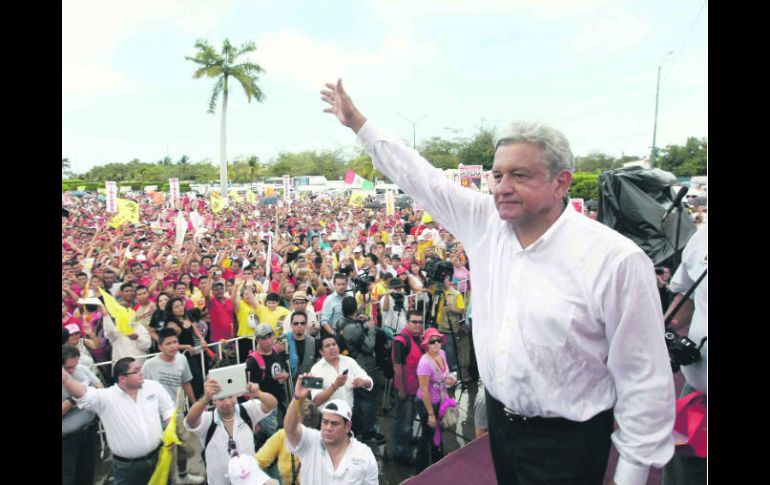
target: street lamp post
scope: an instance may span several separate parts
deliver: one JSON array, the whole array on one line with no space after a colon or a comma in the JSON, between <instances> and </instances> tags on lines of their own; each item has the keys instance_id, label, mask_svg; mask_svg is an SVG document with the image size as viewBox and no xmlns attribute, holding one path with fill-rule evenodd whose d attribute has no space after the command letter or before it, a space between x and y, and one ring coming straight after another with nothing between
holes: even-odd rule
<instances>
[{"instance_id":1,"label":"street lamp post","mask_svg":"<svg viewBox=\"0 0 770 485\"><path fill-rule=\"evenodd\" d=\"M402 114L400 113L396 113L398 114L412 125L413 129L413 147L416 151L416 125L426 117L428 116L426 115L422 116L419 120L415 121L413 121Z\"/></svg>"},{"instance_id":2,"label":"street lamp post","mask_svg":"<svg viewBox=\"0 0 770 485\"><path fill-rule=\"evenodd\" d=\"M650 159L650 163L651 167L655 167L656 157L656 138L657 128L658 110L659 100L660 78L662 68L666 60L674 51L668 51L661 63L658 67L657 77L656 98L655 107L654 124L652 145Z\"/></svg>"}]
</instances>

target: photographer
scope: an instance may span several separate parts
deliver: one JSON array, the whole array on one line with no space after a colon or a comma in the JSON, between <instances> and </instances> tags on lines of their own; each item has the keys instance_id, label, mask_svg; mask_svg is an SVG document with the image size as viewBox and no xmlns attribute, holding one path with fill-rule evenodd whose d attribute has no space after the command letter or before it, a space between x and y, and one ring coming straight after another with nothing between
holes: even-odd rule
<instances>
[{"instance_id":1,"label":"photographer","mask_svg":"<svg viewBox=\"0 0 770 485\"><path fill-rule=\"evenodd\" d=\"M395 334L400 333L406 325L405 291L405 284L397 277L393 277L388 280L388 289L384 295L380 298L380 306L382 313L382 325L392 328Z\"/></svg>"},{"instance_id":2,"label":"photographer","mask_svg":"<svg viewBox=\"0 0 770 485\"><path fill-rule=\"evenodd\" d=\"M343 317L338 324L338 329L343 338L349 354L373 380L373 387L369 390L362 388L354 388L354 415L360 418L355 419L354 432L358 434L362 441L384 442L385 437L378 432L379 426L377 418L377 410L379 409L384 385L384 378L377 364L375 352L375 345L377 329L374 320L365 315L358 313L358 308L354 298L347 296L342 300Z\"/></svg>"},{"instance_id":3,"label":"photographer","mask_svg":"<svg viewBox=\"0 0 770 485\"><path fill-rule=\"evenodd\" d=\"M465 304L463 296L456 288L455 282L447 275L445 283L443 303L437 311L436 319L439 332L443 334L446 338L445 350L451 371L457 371L458 365L463 381L467 381L470 376L468 368L470 361L469 331L466 325L461 323L465 309ZM454 332L454 339L451 337Z\"/></svg>"}]
</instances>

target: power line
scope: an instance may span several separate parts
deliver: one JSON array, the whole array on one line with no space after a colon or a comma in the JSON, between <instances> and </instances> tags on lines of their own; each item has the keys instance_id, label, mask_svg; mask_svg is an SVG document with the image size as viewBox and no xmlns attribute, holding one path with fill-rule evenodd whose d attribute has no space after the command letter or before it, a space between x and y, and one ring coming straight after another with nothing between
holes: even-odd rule
<instances>
[{"instance_id":1,"label":"power line","mask_svg":"<svg viewBox=\"0 0 770 485\"><path fill-rule=\"evenodd\" d=\"M698 13L685 39L679 49L677 50L673 60L672 61L669 68L666 73L663 80L665 81L668 77L678 60L680 54L687 43L692 33L697 25L699 19L706 5L708 0L705 0Z\"/></svg>"}]
</instances>

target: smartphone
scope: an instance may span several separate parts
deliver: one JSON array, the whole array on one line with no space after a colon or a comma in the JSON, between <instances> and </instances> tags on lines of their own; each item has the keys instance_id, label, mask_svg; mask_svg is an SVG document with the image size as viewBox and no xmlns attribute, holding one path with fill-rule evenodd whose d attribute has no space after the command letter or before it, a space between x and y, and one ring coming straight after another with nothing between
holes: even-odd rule
<instances>
[{"instance_id":1,"label":"smartphone","mask_svg":"<svg viewBox=\"0 0 770 485\"><path fill-rule=\"evenodd\" d=\"M347 369L343 371L342 374L343 375L347 375L349 371L348 369Z\"/></svg>"},{"instance_id":2,"label":"smartphone","mask_svg":"<svg viewBox=\"0 0 770 485\"><path fill-rule=\"evenodd\" d=\"M302 384L303 388L310 389L323 389L323 378L319 377L304 377L302 380Z\"/></svg>"}]
</instances>

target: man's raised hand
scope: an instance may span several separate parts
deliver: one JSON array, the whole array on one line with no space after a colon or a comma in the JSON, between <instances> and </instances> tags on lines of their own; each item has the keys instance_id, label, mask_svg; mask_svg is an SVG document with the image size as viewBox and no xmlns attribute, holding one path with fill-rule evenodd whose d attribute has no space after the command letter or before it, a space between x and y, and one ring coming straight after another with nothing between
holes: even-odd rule
<instances>
[{"instance_id":1,"label":"man's raised hand","mask_svg":"<svg viewBox=\"0 0 770 485\"><path fill-rule=\"evenodd\" d=\"M322 111L334 114L343 125L350 127L356 134L367 120L356 108L353 104L351 99L344 90L341 79L339 79L336 84L330 83L325 83L326 89L321 90L322 100L331 106Z\"/></svg>"}]
</instances>

